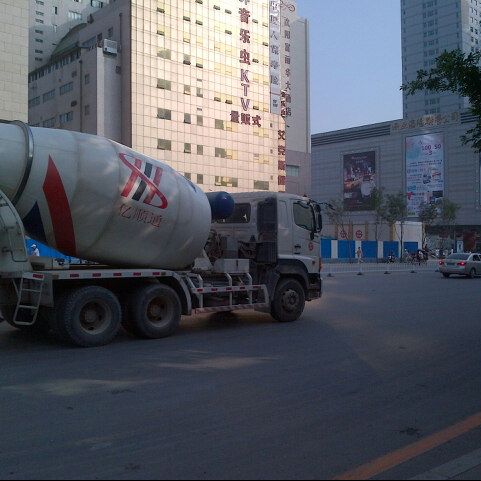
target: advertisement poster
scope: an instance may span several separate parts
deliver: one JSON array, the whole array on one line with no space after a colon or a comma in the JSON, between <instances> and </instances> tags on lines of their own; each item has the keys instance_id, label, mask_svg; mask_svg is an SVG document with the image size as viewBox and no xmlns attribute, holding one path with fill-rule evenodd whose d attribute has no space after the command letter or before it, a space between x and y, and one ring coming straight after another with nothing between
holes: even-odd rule
<instances>
[{"instance_id":1,"label":"advertisement poster","mask_svg":"<svg viewBox=\"0 0 481 481\"><path fill-rule=\"evenodd\" d=\"M369 152L350 154L344 156L344 206L347 211L369 211L374 209L372 194L376 186L376 152L371 151Z\"/></svg>"},{"instance_id":2,"label":"advertisement poster","mask_svg":"<svg viewBox=\"0 0 481 481\"><path fill-rule=\"evenodd\" d=\"M435 204L444 198L444 140L442 134L426 134L421 136L410 137L406 139L406 160L407 192L408 217L417 217L419 214L421 203Z\"/></svg>"}]
</instances>

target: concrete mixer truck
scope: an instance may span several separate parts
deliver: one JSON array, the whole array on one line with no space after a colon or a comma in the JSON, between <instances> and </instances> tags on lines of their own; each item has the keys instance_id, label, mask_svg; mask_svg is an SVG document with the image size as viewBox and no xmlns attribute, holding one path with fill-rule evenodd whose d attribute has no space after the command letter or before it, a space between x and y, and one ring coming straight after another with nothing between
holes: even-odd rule
<instances>
[{"instance_id":1,"label":"concrete mixer truck","mask_svg":"<svg viewBox=\"0 0 481 481\"><path fill-rule=\"evenodd\" d=\"M322 293L320 251L319 247L322 218L319 205L307 198L275 193L207 194L167 165L107 139L80 133L31 127L21 122L0 121L0 306L2 319L17 329L50 331L61 341L84 347L102 346L111 342L122 327L134 335L149 339L157 339L173 335L183 316L250 309L267 312L280 322L294 322L302 315L306 302L320 298ZM29 257L26 248L26 235L65 254L86 260L89 264L75 265L51 258Z\"/></svg>"}]
</instances>

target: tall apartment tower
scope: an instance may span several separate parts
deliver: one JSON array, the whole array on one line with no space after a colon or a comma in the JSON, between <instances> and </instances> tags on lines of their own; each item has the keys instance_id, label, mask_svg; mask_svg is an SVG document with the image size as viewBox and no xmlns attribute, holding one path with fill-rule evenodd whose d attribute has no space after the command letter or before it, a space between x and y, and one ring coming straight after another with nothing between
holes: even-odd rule
<instances>
[{"instance_id":1,"label":"tall apartment tower","mask_svg":"<svg viewBox=\"0 0 481 481\"><path fill-rule=\"evenodd\" d=\"M288 77L292 74L290 47L293 28L284 16L281 0L115 0L90 15L87 23L78 24L59 40L50 57L29 74L30 125L81 131L105 136L165 162L208 191L226 189L233 192L259 190L282 191L286 190L287 146L286 120L290 119L289 89L293 86Z\"/></svg>"},{"instance_id":2,"label":"tall apartment tower","mask_svg":"<svg viewBox=\"0 0 481 481\"><path fill-rule=\"evenodd\" d=\"M27 97L28 57L28 22L29 0L0 0L0 116L1 120L19 120L26 121L28 116Z\"/></svg>"},{"instance_id":3,"label":"tall apartment tower","mask_svg":"<svg viewBox=\"0 0 481 481\"><path fill-rule=\"evenodd\" d=\"M29 24L30 38L29 65L29 71L35 70L48 61L53 52L56 48L59 41L75 26L89 21L89 17L92 13L108 4L109 0L27 0L30 4Z\"/></svg>"},{"instance_id":4,"label":"tall apartment tower","mask_svg":"<svg viewBox=\"0 0 481 481\"><path fill-rule=\"evenodd\" d=\"M481 0L401 0L402 28L403 84L416 78L418 69L428 70L435 66L436 59L442 52L460 49L467 54L480 49L481 20ZM469 107L468 100L453 93L438 93L425 91L412 96L404 95L404 118L415 118L430 114L446 113L465 109Z\"/></svg>"}]
</instances>

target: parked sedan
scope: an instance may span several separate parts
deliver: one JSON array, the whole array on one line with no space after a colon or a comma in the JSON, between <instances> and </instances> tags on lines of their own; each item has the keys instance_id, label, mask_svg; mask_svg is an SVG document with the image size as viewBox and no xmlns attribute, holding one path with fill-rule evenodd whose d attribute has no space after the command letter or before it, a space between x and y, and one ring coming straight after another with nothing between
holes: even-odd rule
<instances>
[{"instance_id":1,"label":"parked sedan","mask_svg":"<svg viewBox=\"0 0 481 481\"><path fill-rule=\"evenodd\" d=\"M481 254L452 254L445 259L439 262L440 270L444 277L448 278L452 275L457 275L466 276L473 278L481 274Z\"/></svg>"}]
</instances>

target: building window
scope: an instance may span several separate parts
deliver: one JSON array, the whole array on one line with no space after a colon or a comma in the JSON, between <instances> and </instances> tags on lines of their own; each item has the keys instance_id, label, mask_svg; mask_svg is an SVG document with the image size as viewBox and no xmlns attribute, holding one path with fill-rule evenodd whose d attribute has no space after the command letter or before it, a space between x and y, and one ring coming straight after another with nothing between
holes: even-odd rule
<instances>
[{"instance_id":1,"label":"building window","mask_svg":"<svg viewBox=\"0 0 481 481\"><path fill-rule=\"evenodd\" d=\"M56 122L56 118L55 117L48 119L44 121L43 120L42 126L45 128L51 128L55 127Z\"/></svg>"},{"instance_id":2,"label":"building window","mask_svg":"<svg viewBox=\"0 0 481 481\"><path fill-rule=\"evenodd\" d=\"M184 143L184 153L187 154L191 154L191 144L189 143Z\"/></svg>"},{"instance_id":3,"label":"building window","mask_svg":"<svg viewBox=\"0 0 481 481\"><path fill-rule=\"evenodd\" d=\"M215 122L215 129L221 130L225 130L224 121L222 120L216 119Z\"/></svg>"},{"instance_id":4,"label":"building window","mask_svg":"<svg viewBox=\"0 0 481 481\"><path fill-rule=\"evenodd\" d=\"M191 87L187 85L184 85L184 94L189 95L191 95Z\"/></svg>"},{"instance_id":5,"label":"building window","mask_svg":"<svg viewBox=\"0 0 481 481\"><path fill-rule=\"evenodd\" d=\"M267 191L269 190L269 182L265 181L254 181L254 190L258 190Z\"/></svg>"},{"instance_id":6,"label":"building window","mask_svg":"<svg viewBox=\"0 0 481 481\"><path fill-rule=\"evenodd\" d=\"M55 98L55 89L48 92L43 95L43 101L44 103Z\"/></svg>"},{"instance_id":7,"label":"building window","mask_svg":"<svg viewBox=\"0 0 481 481\"><path fill-rule=\"evenodd\" d=\"M73 11L69 11L68 14L68 19L71 20L77 21L82 20L82 16L80 13Z\"/></svg>"},{"instance_id":8,"label":"building window","mask_svg":"<svg viewBox=\"0 0 481 481\"><path fill-rule=\"evenodd\" d=\"M170 121L171 119L171 110L160 108L158 110L158 117L159 119L168 120Z\"/></svg>"},{"instance_id":9,"label":"building window","mask_svg":"<svg viewBox=\"0 0 481 481\"><path fill-rule=\"evenodd\" d=\"M191 114L189 114L185 113L184 116L184 122L185 124L189 124L193 123L191 121Z\"/></svg>"},{"instance_id":10,"label":"building window","mask_svg":"<svg viewBox=\"0 0 481 481\"><path fill-rule=\"evenodd\" d=\"M157 87L160 89L171 91L172 85L171 81L170 81L163 79L158 79L158 83Z\"/></svg>"},{"instance_id":11,"label":"building window","mask_svg":"<svg viewBox=\"0 0 481 481\"><path fill-rule=\"evenodd\" d=\"M199 115L197 115L197 125L199 126L203 126L204 124L203 120L203 116Z\"/></svg>"},{"instance_id":12,"label":"building window","mask_svg":"<svg viewBox=\"0 0 481 481\"><path fill-rule=\"evenodd\" d=\"M226 149L222 148L215 148L215 157L218 158L227 158L227 153Z\"/></svg>"},{"instance_id":13,"label":"building window","mask_svg":"<svg viewBox=\"0 0 481 481\"><path fill-rule=\"evenodd\" d=\"M204 153L204 146L202 145L197 145L197 154L199 155L203 155Z\"/></svg>"},{"instance_id":14,"label":"building window","mask_svg":"<svg viewBox=\"0 0 481 481\"><path fill-rule=\"evenodd\" d=\"M158 139L158 149L161 150L171 151L172 149L172 142L169 140L162 139Z\"/></svg>"},{"instance_id":15,"label":"building window","mask_svg":"<svg viewBox=\"0 0 481 481\"><path fill-rule=\"evenodd\" d=\"M67 112L69 113L62 114L59 116L59 120L60 124L64 124L69 123L73 121L73 112Z\"/></svg>"},{"instance_id":16,"label":"building window","mask_svg":"<svg viewBox=\"0 0 481 481\"><path fill-rule=\"evenodd\" d=\"M197 184L201 185L204 184L204 175L202 174L197 174Z\"/></svg>"},{"instance_id":17,"label":"building window","mask_svg":"<svg viewBox=\"0 0 481 481\"><path fill-rule=\"evenodd\" d=\"M31 108L40 105L40 97L37 97L30 100L29 99L28 107Z\"/></svg>"},{"instance_id":18,"label":"building window","mask_svg":"<svg viewBox=\"0 0 481 481\"><path fill-rule=\"evenodd\" d=\"M70 82L60 87L60 95L63 95L73 90L73 82Z\"/></svg>"},{"instance_id":19,"label":"building window","mask_svg":"<svg viewBox=\"0 0 481 481\"><path fill-rule=\"evenodd\" d=\"M299 177L300 175L300 168L299 166L287 165L286 170L287 176L290 177Z\"/></svg>"},{"instance_id":20,"label":"building window","mask_svg":"<svg viewBox=\"0 0 481 481\"><path fill-rule=\"evenodd\" d=\"M167 49L163 49L158 52L158 57L169 60L171 60L171 50Z\"/></svg>"},{"instance_id":21,"label":"building window","mask_svg":"<svg viewBox=\"0 0 481 481\"><path fill-rule=\"evenodd\" d=\"M215 179L215 185L221 187L238 187L238 179L236 178L226 177L216 176Z\"/></svg>"}]
</instances>

